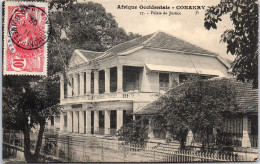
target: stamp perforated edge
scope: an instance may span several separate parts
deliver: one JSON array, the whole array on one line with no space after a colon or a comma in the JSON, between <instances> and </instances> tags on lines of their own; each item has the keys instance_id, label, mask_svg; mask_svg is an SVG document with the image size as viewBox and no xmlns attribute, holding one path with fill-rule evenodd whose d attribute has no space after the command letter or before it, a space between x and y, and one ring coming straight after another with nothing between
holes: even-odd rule
<instances>
[{"instance_id":1,"label":"stamp perforated edge","mask_svg":"<svg viewBox=\"0 0 260 164\"><path fill-rule=\"evenodd\" d=\"M44 61L43 72L29 72L23 71L19 72L13 71L6 71L6 59L7 41L6 41L8 36L7 35L6 31L8 27L8 6L18 5L16 6L23 5L33 5L37 7L46 7L46 11L45 12L47 17L49 17L49 3L47 2L41 2L33 1L35 2L21 1L5 1L4 4L5 2L4 16L4 36L3 40L4 44L4 48L3 63L3 76L8 75L27 76L47 76L48 55L48 41L43 45L44 47ZM48 31L50 30L48 24L45 24L45 29L46 27Z\"/></svg>"}]
</instances>

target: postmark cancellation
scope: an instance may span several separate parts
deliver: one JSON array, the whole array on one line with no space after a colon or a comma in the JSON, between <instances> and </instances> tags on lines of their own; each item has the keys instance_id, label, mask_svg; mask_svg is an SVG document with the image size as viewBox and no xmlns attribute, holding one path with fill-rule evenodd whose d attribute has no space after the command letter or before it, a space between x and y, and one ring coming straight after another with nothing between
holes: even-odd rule
<instances>
[{"instance_id":1,"label":"postmark cancellation","mask_svg":"<svg viewBox=\"0 0 260 164\"><path fill-rule=\"evenodd\" d=\"M48 6L48 2L28 2L20 1L14 2L9 1L5 2L4 39L4 54L3 75L47 75L47 43L49 35L49 27Z\"/></svg>"}]
</instances>

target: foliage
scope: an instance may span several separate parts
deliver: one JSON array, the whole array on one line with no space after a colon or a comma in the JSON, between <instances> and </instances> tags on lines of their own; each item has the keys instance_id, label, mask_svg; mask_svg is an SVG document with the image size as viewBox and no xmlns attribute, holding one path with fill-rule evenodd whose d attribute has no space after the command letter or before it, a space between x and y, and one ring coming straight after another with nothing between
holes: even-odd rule
<instances>
[{"instance_id":1,"label":"foliage","mask_svg":"<svg viewBox=\"0 0 260 164\"><path fill-rule=\"evenodd\" d=\"M233 88L228 80L203 80L197 77L193 77L185 82L185 83L174 88L159 98L156 104L162 111L158 114L153 116L152 120L152 124L153 128L162 128L170 132L181 144L181 148L184 148L187 134L189 129L196 135L199 135L204 147L205 143L209 143L209 136L212 132L213 128L220 129L222 128L224 118L225 114L236 113L235 93Z\"/></svg>"},{"instance_id":2,"label":"foliage","mask_svg":"<svg viewBox=\"0 0 260 164\"><path fill-rule=\"evenodd\" d=\"M119 140L126 141L126 142L131 144L132 145L138 145L142 147L143 147L146 139L148 139L148 125L144 122L147 122L148 121L144 118L140 118L142 119L134 120L133 120L127 124L125 124L118 130L117 135L119 136Z\"/></svg>"},{"instance_id":3,"label":"foliage","mask_svg":"<svg viewBox=\"0 0 260 164\"><path fill-rule=\"evenodd\" d=\"M51 27L50 36L48 42L48 77L26 76L3 76L3 127L7 129L13 129L22 130L24 134L25 152L25 157L28 162L34 162L38 160L46 121L51 116L59 113L59 78L58 73L66 71L69 60L74 50L80 48L88 50L103 51L112 46L139 36L140 35L132 34L127 35L123 29L119 28L115 20L111 14L106 12L103 6L97 3L88 2L90 3L74 4L75 0L52 0L50 3L50 14L49 14ZM40 125L40 128L34 154L31 153L30 146L30 130L36 125Z\"/></svg>"},{"instance_id":4,"label":"foliage","mask_svg":"<svg viewBox=\"0 0 260 164\"><path fill-rule=\"evenodd\" d=\"M50 15L50 19L52 24L52 28L51 35L49 41L51 43L48 48L50 54L49 62L53 62L57 64L53 65L50 65L50 73L66 70L69 60L72 54L75 49L81 49L95 51L104 51L118 44L140 36L140 35L131 33L127 34L122 28L119 28L117 23L114 17L111 13L107 13L105 9L101 4L90 2L86 3L78 3L74 4L67 10L58 10L52 11ZM56 70L51 68L56 67Z\"/></svg>"},{"instance_id":5,"label":"foliage","mask_svg":"<svg viewBox=\"0 0 260 164\"><path fill-rule=\"evenodd\" d=\"M230 18L234 25L234 29L227 29L221 37L221 41L227 44L227 54L229 51L232 55L236 55L235 61L232 63L233 72L237 77L238 80L244 81L248 81L252 80L253 86L257 88L258 82L258 0L222 0L217 6L213 6L206 10L204 26L208 29L212 28L216 29L218 21L222 21L221 17L226 14L230 14Z\"/></svg>"}]
</instances>

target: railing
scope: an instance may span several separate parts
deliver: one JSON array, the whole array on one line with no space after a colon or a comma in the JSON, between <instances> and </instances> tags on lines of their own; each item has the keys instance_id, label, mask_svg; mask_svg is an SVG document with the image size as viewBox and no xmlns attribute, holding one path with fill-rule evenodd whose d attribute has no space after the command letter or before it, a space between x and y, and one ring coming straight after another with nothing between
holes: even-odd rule
<instances>
[{"instance_id":1,"label":"railing","mask_svg":"<svg viewBox=\"0 0 260 164\"><path fill-rule=\"evenodd\" d=\"M125 143L125 142L110 138L99 138L91 136L74 136L64 135L60 136L56 135L47 135L45 134L43 139L42 148L41 152L61 160L64 162L211 162L226 161L233 162L254 160L247 157L246 159L234 152L226 154L217 151L215 152L202 152L195 149L185 150L181 150L168 144L158 144L154 146L144 146L132 145ZM5 143L10 143L19 146L23 147L22 138L22 134L14 133L9 134L5 132L3 135ZM31 149L35 148L36 138L36 134L31 134ZM149 145L147 141L147 143L143 145Z\"/></svg>"},{"instance_id":2,"label":"railing","mask_svg":"<svg viewBox=\"0 0 260 164\"><path fill-rule=\"evenodd\" d=\"M98 128L98 134L100 135L104 135L104 128Z\"/></svg>"},{"instance_id":3,"label":"railing","mask_svg":"<svg viewBox=\"0 0 260 164\"><path fill-rule=\"evenodd\" d=\"M256 135L250 135L251 148L252 147L258 147L258 136Z\"/></svg>"},{"instance_id":4,"label":"railing","mask_svg":"<svg viewBox=\"0 0 260 164\"><path fill-rule=\"evenodd\" d=\"M110 135L115 136L116 136L117 132L117 129L113 128L109 128L110 134Z\"/></svg>"},{"instance_id":5,"label":"railing","mask_svg":"<svg viewBox=\"0 0 260 164\"><path fill-rule=\"evenodd\" d=\"M92 101L105 100L103 101L110 100L108 101L115 100L124 100L143 101L150 101L154 100L159 97L158 96L159 93L155 92L142 92L134 91L131 91L127 92L114 92L101 94L93 95L95 94L80 96L76 96L68 97L62 100L61 99L61 104L72 103L83 102L88 101Z\"/></svg>"},{"instance_id":6,"label":"railing","mask_svg":"<svg viewBox=\"0 0 260 164\"><path fill-rule=\"evenodd\" d=\"M234 146L237 147L241 147L242 145L242 134L236 134L231 133L227 134L223 134L218 137L217 140L218 143L216 144L220 143L224 145Z\"/></svg>"}]
</instances>

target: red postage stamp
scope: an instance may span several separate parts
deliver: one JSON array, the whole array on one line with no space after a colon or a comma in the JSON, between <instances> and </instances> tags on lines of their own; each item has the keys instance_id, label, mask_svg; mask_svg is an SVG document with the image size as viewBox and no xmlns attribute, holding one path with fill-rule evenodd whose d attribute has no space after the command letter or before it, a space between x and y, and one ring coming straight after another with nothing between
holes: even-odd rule
<instances>
[{"instance_id":1,"label":"red postage stamp","mask_svg":"<svg viewBox=\"0 0 260 164\"><path fill-rule=\"evenodd\" d=\"M47 43L49 35L49 28L48 7L48 3L44 2L5 2L5 18L4 41L4 66L3 64L4 75L47 75Z\"/></svg>"}]
</instances>

